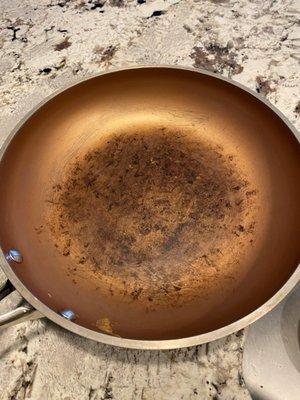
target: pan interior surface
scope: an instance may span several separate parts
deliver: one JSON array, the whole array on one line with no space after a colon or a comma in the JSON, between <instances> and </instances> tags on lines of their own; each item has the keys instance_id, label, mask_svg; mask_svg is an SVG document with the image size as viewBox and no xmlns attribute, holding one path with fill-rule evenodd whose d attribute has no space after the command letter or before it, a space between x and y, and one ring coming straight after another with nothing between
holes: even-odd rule
<instances>
[{"instance_id":1,"label":"pan interior surface","mask_svg":"<svg viewBox=\"0 0 300 400\"><path fill-rule=\"evenodd\" d=\"M0 241L4 253L10 248L19 248L25 261L20 265L11 265L17 275L37 298L54 310L71 309L76 313L76 323L96 331L133 339L171 339L192 336L220 328L245 316L268 300L287 280L299 263L299 234L300 214L296 199L300 194L299 144L283 121L268 107L245 91L213 77L189 71L167 68L143 68L116 72L91 79L68 89L47 102L27 120L9 145L0 164L0 183L5 189L0 200Z\"/></svg>"}]
</instances>

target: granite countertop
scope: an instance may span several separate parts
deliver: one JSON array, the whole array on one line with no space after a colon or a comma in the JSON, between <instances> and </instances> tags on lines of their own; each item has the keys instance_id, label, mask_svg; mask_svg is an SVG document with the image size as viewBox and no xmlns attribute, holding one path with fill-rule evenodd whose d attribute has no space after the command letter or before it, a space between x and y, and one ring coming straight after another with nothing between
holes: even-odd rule
<instances>
[{"instance_id":1,"label":"granite countertop","mask_svg":"<svg viewBox=\"0 0 300 400\"><path fill-rule=\"evenodd\" d=\"M275 105L298 127L300 110L299 93L299 27L296 20L299 15L299 2L286 0L261 1L197 0L25 0L1 0L0 35L1 143L22 116L46 96L58 89L77 80L111 68L137 64L172 64L205 68L231 78L266 96ZM103 400L113 399L174 400L184 399L245 400L251 399L243 382L241 367L244 336L242 331L210 344L175 351L137 351L114 348L84 339L67 332L46 320L37 320L0 331L0 400L22 399ZM0 306L2 312L14 299L8 299Z\"/></svg>"}]
</instances>

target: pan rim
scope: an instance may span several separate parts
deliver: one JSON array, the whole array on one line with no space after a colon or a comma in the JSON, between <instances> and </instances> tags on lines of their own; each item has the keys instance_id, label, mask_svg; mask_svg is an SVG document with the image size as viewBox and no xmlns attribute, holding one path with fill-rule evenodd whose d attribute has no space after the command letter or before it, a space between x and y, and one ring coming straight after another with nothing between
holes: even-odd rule
<instances>
[{"instance_id":1,"label":"pan rim","mask_svg":"<svg viewBox=\"0 0 300 400\"><path fill-rule=\"evenodd\" d=\"M205 343L224 337L246 327L273 309L292 289L300 280L300 263L296 268L294 272L281 288L266 302L254 311L242 318L230 324L216 330L194 336L176 339L154 340L144 340L121 338L94 331L67 320L48 307L32 294L28 288L21 282L12 269L6 259L2 247L0 255L2 261L1 266L6 276L11 282L15 288L26 300L46 317L55 323L68 330L81 336L106 344L133 349L154 350L163 350L188 347ZM23 117L8 136L2 145L0 151L0 162L7 148L12 140L18 133L23 124L38 110L50 100L59 94L81 83L100 76L128 70L143 69L163 69L184 70L209 76L226 82L248 93L263 103L277 115L286 125L300 144L300 138L296 129L286 117L274 106L265 98L240 83L215 73L201 69L177 65L148 65L134 65L126 67L112 69L88 76L55 91L40 102Z\"/></svg>"}]
</instances>

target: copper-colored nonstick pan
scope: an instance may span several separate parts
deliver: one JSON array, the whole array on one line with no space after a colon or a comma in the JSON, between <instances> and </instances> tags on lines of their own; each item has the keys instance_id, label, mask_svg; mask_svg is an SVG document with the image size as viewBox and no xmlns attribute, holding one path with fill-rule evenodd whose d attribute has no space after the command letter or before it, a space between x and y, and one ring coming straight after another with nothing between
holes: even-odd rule
<instances>
[{"instance_id":1,"label":"copper-colored nonstick pan","mask_svg":"<svg viewBox=\"0 0 300 400\"><path fill-rule=\"evenodd\" d=\"M31 318L41 314L73 332L106 343L135 348L174 348L207 342L244 327L274 307L299 280L300 238L300 146L293 128L279 112L246 88L210 73L172 67L138 67L106 73L81 82L49 98L35 109L14 131L3 147L0 168L0 244L6 260L2 266L12 284L37 311L27 304L0 319L2 324L14 321L23 313Z\"/></svg>"}]
</instances>

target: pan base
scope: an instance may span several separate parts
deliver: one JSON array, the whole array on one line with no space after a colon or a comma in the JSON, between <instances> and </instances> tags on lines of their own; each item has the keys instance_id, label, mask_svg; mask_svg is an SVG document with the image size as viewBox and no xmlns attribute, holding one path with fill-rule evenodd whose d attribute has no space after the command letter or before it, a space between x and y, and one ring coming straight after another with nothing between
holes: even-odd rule
<instances>
[{"instance_id":1,"label":"pan base","mask_svg":"<svg viewBox=\"0 0 300 400\"><path fill-rule=\"evenodd\" d=\"M177 306L198 297L209 296L219 286L222 291L233 281L240 279L244 272L238 260L245 257L245 249L250 249L254 239L257 191L238 167L237 157L219 145L214 144L203 137L200 130L194 133L189 129L173 129L160 125L150 128L146 124L135 131L131 129L107 135L91 149L78 157L70 163L62 180L55 185L49 203L48 225L58 251L67 258L72 260L72 268L70 272L75 280L77 274L88 279L96 279L98 287L113 296L121 297L123 302L137 302L146 304L151 308Z\"/></svg>"}]
</instances>

